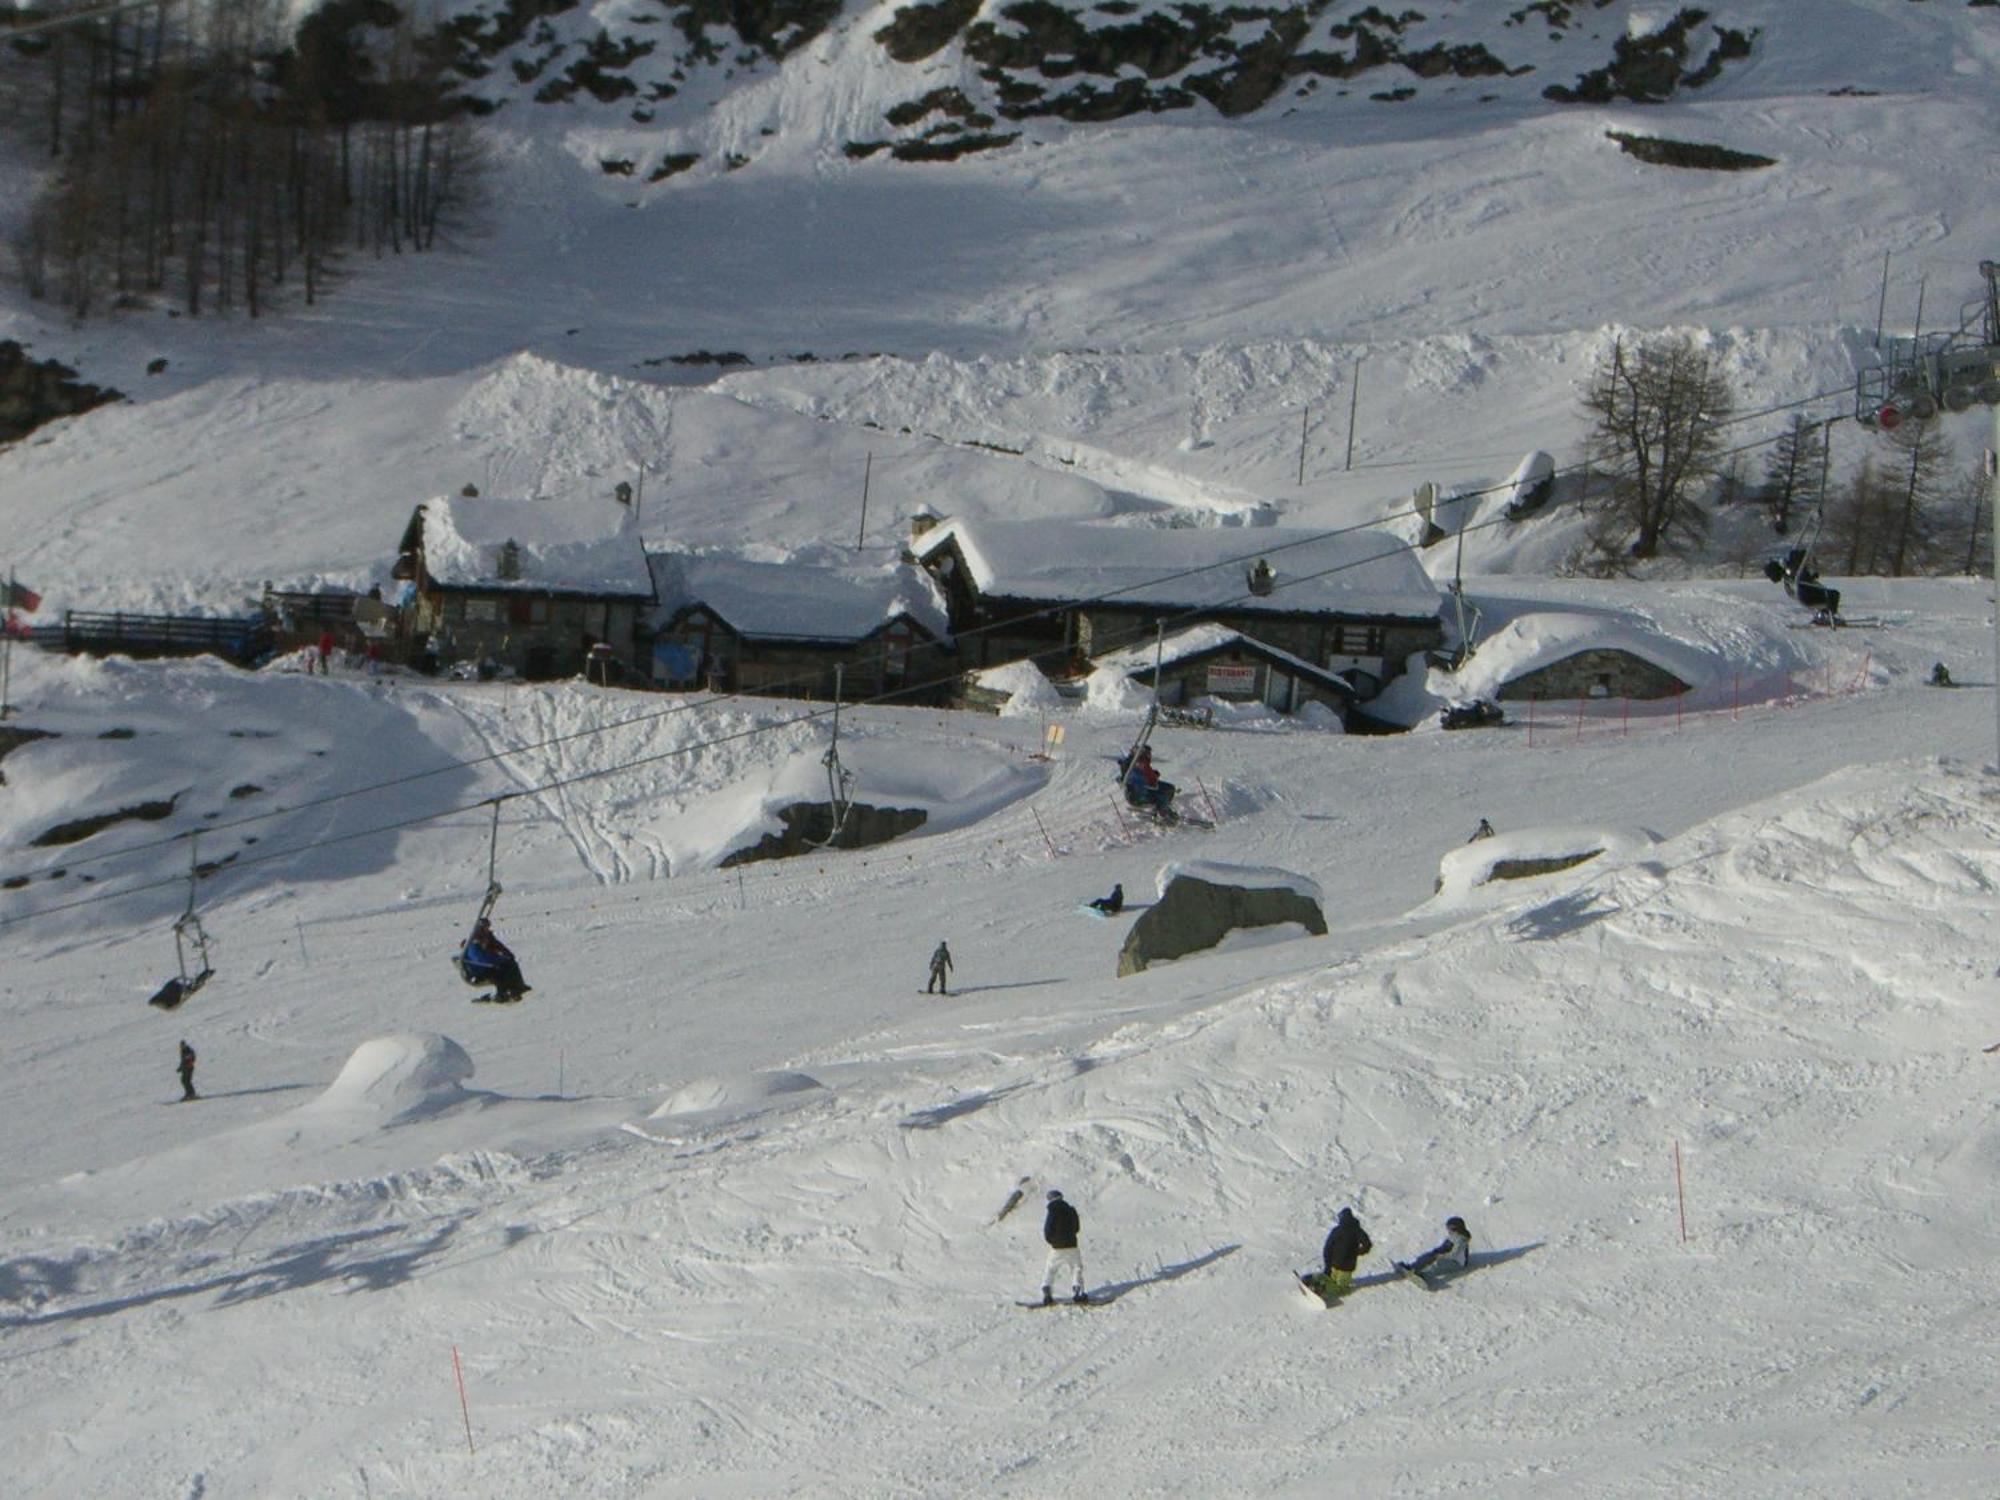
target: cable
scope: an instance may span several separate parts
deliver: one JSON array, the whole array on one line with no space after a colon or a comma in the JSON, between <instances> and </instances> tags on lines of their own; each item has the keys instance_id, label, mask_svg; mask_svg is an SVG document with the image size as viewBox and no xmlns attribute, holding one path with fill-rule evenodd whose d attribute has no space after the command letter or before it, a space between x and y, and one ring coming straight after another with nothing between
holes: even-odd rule
<instances>
[{"instance_id":1,"label":"cable","mask_svg":"<svg viewBox=\"0 0 2000 1500\"><path fill-rule=\"evenodd\" d=\"M231 866L245 867L363 838L418 826L484 806L551 791L762 734L810 723L838 711L838 704L640 757L347 834L337 835L230 861ZM240 819L68 862L72 866L125 857L195 837L317 807L581 738L744 697L738 693L717 696L609 724L580 730L405 776L267 811ZM1422 515L1415 507L1374 520L1319 532L1210 563L1149 578L1081 600L1066 601L960 633L958 640L1063 612L1079 605L1111 601L1131 593L1360 531L1378 529L1382 523ZM177 883L178 879L121 888L30 912L0 917L0 929L37 917L71 910ZM1248 591L1162 617L1123 644L1111 646L1099 655L1137 643L1167 626L1204 617L1223 607L1259 596ZM857 700L856 706L883 705L945 684L964 674L955 673ZM1380 560L1378 555L1337 564L1313 573L1285 577L1273 583L1273 593ZM1730 417L1716 426L1729 426L1811 404L1844 393L1836 390ZM1503 483L1454 494L1452 504L1473 500L1509 487ZM1749 451L1779 439L1778 433L1719 453L1718 458ZM1066 643L1020 658L1031 661L1068 654L1073 648ZM1505 514L1460 529L1460 535L1508 523ZM1555 471L1558 476L1589 467L1587 461Z\"/></svg>"}]
</instances>

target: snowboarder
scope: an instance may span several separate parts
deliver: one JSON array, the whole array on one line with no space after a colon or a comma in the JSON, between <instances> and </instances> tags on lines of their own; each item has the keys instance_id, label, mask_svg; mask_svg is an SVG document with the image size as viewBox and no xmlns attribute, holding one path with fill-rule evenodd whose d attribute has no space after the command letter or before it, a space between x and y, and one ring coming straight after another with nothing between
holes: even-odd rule
<instances>
[{"instance_id":1,"label":"snowboarder","mask_svg":"<svg viewBox=\"0 0 2000 1500\"><path fill-rule=\"evenodd\" d=\"M462 951L462 963L466 977L473 984L493 983L495 987L494 1001L504 1003L518 1002L531 988L525 981L518 961L513 953L495 934L488 918L479 918Z\"/></svg>"},{"instance_id":2,"label":"snowboarder","mask_svg":"<svg viewBox=\"0 0 2000 1500\"><path fill-rule=\"evenodd\" d=\"M1479 822L1474 832L1468 840L1468 843L1476 842L1495 836L1495 831L1488 818L1482 817Z\"/></svg>"},{"instance_id":3,"label":"snowboarder","mask_svg":"<svg viewBox=\"0 0 2000 1500\"><path fill-rule=\"evenodd\" d=\"M178 1073L183 1087L183 1102L194 1101L199 1097L194 1087L193 1079L197 1057L197 1053L184 1038L179 1045Z\"/></svg>"},{"instance_id":4,"label":"snowboarder","mask_svg":"<svg viewBox=\"0 0 2000 1500\"><path fill-rule=\"evenodd\" d=\"M1319 1277L1308 1282L1326 1300L1342 1295L1351 1289L1353 1274L1358 1258L1373 1251L1372 1241L1350 1207L1342 1207L1323 1245L1323 1271Z\"/></svg>"},{"instance_id":5,"label":"snowboarder","mask_svg":"<svg viewBox=\"0 0 2000 1500\"><path fill-rule=\"evenodd\" d=\"M1393 1262L1398 1270L1421 1274L1434 1264L1447 1271L1460 1271L1468 1269L1471 1237L1465 1220L1458 1216L1450 1216L1445 1222L1446 1239L1438 1245L1409 1262Z\"/></svg>"},{"instance_id":6,"label":"snowboarder","mask_svg":"<svg viewBox=\"0 0 2000 1500\"><path fill-rule=\"evenodd\" d=\"M941 940L930 959L929 974L926 993L938 993L949 996L948 978L953 962L946 942Z\"/></svg>"},{"instance_id":7,"label":"snowboarder","mask_svg":"<svg viewBox=\"0 0 2000 1500\"><path fill-rule=\"evenodd\" d=\"M1042 1289L1042 1306L1053 1305L1052 1289L1059 1269L1068 1269L1071 1278L1073 1303L1081 1304L1090 1301L1084 1289L1082 1261L1077 1241L1080 1229L1079 1214L1058 1189L1047 1192L1047 1205L1043 1234L1049 1249Z\"/></svg>"},{"instance_id":8,"label":"snowboarder","mask_svg":"<svg viewBox=\"0 0 2000 1500\"><path fill-rule=\"evenodd\" d=\"M1122 884L1115 884L1109 895L1094 900L1088 903L1091 908L1107 915L1115 915L1121 912L1124 901Z\"/></svg>"},{"instance_id":9,"label":"snowboarder","mask_svg":"<svg viewBox=\"0 0 2000 1500\"><path fill-rule=\"evenodd\" d=\"M1943 687L1951 687L1955 685L1945 664L1940 661L1934 664L1929 680L1929 685Z\"/></svg>"}]
</instances>

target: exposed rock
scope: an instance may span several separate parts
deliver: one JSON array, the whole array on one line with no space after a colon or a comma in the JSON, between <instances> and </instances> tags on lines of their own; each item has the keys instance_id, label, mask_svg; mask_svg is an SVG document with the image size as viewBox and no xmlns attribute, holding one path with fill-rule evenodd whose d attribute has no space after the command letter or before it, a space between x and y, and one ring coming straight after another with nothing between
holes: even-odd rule
<instances>
[{"instance_id":1,"label":"exposed rock","mask_svg":"<svg viewBox=\"0 0 2000 1500\"><path fill-rule=\"evenodd\" d=\"M1218 884L1185 873L1174 876L1160 900L1141 914L1129 932L1119 956L1119 977L1143 971L1151 964L1216 947L1231 931L1290 923L1300 925L1314 935L1325 935L1327 927L1318 901L1298 891L1278 886L1248 887Z\"/></svg>"},{"instance_id":2,"label":"exposed rock","mask_svg":"<svg viewBox=\"0 0 2000 1500\"><path fill-rule=\"evenodd\" d=\"M719 862L720 867L814 853L822 848L857 849L887 842L922 825L929 815L922 809L879 808L859 803L850 804L835 836L835 807L829 803L801 802L779 809L776 814L784 825L783 831L766 834L757 844L731 853Z\"/></svg>"},{"instance_id":3,"label":"exposed rock","mask_svg":"<svg viewBox=\"0 0 2000 1500\"><path fill-rule=\"evenodd\" d=\"M118 391L77 381L75 371L53 360L32 361L21 344L12 340L0 340L0 442L11 442L26 436L48 421L76 415L124 397Z\"/></svg>"},{"instance_id":4,"label":"exposed rock","mask_svg":"<svg viewBox=\"0 0 2000 1500\"><path fill-rule=\"evenodd\" d=\"M938 52L976 16L981 6L981 0L938 0L938 3L904 6L896 12L889 25L874 34L895 61L906 63L922 61Z\"/></svg>"},{"instance_id":5,"label":"exposed rock","mask_svg":"<svg viewBox=\"0 0 2000 1500\"><path fill-rule=\"evenodd\" d=\"M171 815L178 801L177 797L148 801L108 813L81 818L56 825L29 841L32 847L60 846L78 842L106 828L125 821L160 821Z\"/></svg>"},{"instance_id":6,"label":"exposed rock","mask_svg":"<svg viewBox=\"0 0 2000 1500\"><path fill-rule=\"evenodd\" d=\"M1617 131L1606 131L1607 136L1619 144L1621 150L1646 163L1682 168L1735 171L1759 169L1776 165L1776 159L1719 146L1634 135Z\"/></svg>"}]
</instances>

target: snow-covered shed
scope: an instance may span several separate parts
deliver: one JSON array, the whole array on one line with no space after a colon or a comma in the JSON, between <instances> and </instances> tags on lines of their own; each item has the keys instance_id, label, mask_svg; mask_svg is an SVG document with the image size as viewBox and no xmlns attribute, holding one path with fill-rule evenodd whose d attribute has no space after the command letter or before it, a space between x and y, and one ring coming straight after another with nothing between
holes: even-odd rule
<instances>
[{"instance_id":1,"label":"snow-covered shed","mask_svg":"<svg viewBox=\"0 0 2000 1500\"><path fill-rule=\"evenodd\" d=\"M1343 718L1358 696L1354 686L1335 673L1224 625L1207 624L1180 631L1157 642L1130 647L1096 658L1095 669L1116 671L1144 686L1152 688L1157 664L1160 704L1176 707L1205 697L1240 703L1262 703L1282 713L1294 713L1310 702L1325 705Z\"/></svg>"},{"instance_id":2,"label":"snow-covered shed","mask_svg":"<svg viewBox=\"0 0 2000 1500\"><path fill-rule=\"evenodd\" d=\"M1708 681L1717 669L1712 657L1693 646L1644 631L1624 620L1562 611L1526 613L1510 621L1485 642L1459 675L1464 691L1479 696L1512 701L1589 698L1654 699L1676 696Z\"/></svg>"},{"instance_id":3,"label":"snow-covered shed","mask_svg":"<svg viewBox=\"0 0 2000 1500\"><path fill-rule=\"evenodd\" d=\"M939 701L950 694L956 675L943 596L929 575L908 564L853 566L796 561L768 562L727 555L659 552L650 556L659 602L649 621L652 679L660 685L831 698L837 682L847 698L867 698L908 688L910 701Z\"/></svg>"},{"instance_id":4,"label":"snow-covered shed","mask_svg":"<svg viewBox=\"0 0 2000 1500\"><path fill-rule=\"evenodd\" d=\"M413 584L402 631L413 655L433 666L464 659L491 660L532 679L566 676L581 672L593 646L607 646L615 660L632 667L636 624L654 598L652 578L630 509L610 496L512 500L463 495L432 499L417 507L405 532L394 574Z\"/></svg>"},{"instance_id":5,"label":"snow-covered shed","mask_svg":"<svg viewBox=\"0 0 2000 1500\"><path fill-rule=\"evenodd\" d=\"M1085 659L1153 639L1159 624L1219 623L1318 667L1354 674L1372 689L1400 672L1410 654L1433 649L1441 643L1440 593L1408 544L1376 528L1327 533L1293 528L1156 528L1059 521L1001 522L956 518L911 538L911 553L943 588L953 629L972 667L1035 655L1048 670L1079 669Z\"/></svg>"}]
</instances>

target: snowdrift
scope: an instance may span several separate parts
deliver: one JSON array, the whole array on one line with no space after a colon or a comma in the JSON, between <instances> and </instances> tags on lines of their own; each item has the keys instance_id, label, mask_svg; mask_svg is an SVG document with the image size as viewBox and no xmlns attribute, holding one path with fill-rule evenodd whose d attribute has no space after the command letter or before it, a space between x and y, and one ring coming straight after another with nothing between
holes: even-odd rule
<instances>
[{"instance_id":1,"label":"snowdrift","mask_svg":"<svg viewBox=\"0 0 2000 1500\"><path fill-rule=\"evenodd\" d=\"M300 1111L373 1116L385 1127L440 1113L466 1100L464 1084L474 1073L474 1062L462 1046L445 1036L429 1033L404 1033L369 1039L358 1045L332 1084L314 1101Z\"/></svg>"},{"instance_id":2,"label":"snowdrift","mask_svg":"<svg viewBox=\"0 0 2000 1500\"><path fill-rule=\"evenodd\" d=\"M1440 860L1435 904L1441 908L1462 902L1476 889L1497 883L1518 889L1520 883L1588 864L1594 873L1625 865L1658 842L1658 836L1642 829L1580 826L1550 827L1500 833L1451 851Z\"/></svg>"}]
</instances>

